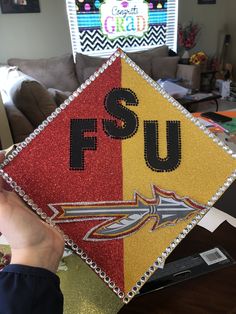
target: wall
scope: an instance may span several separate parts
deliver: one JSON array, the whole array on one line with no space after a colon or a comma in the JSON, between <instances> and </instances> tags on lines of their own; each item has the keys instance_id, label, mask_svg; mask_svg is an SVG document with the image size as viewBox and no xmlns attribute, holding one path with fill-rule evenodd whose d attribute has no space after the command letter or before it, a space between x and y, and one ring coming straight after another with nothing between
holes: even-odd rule
<instances>
[{"instance_id":1,"label":"wall","mask_svg":"<svg viewBox=\"0 0 236 314\"><path fill-rule=\"evenodd\" d=\"M236 21L235 17L236 7L236 0L216 0L216 4L208 5L199 5L197 0L179 0L179 22L184 23L188 22L192 20L200 24L201 28L201 32L198 43L192 52L202 50L212 57L214 55L219 56L222 49L225 34L229 33L231 36L231 43L228 50L228 55L227 62L233 63L236 69Z\"/></svg>"},{"instance_id":2,"label":"wall","mask_svg":"<svg viewBox=\"0 0 236 314\"><path fill-rule=\"evenodd\" d=\"M236 1L234 0L230 0L228 4L228 13L227 18L229 30L229 34L231 34L231 43L229 49L229 53L228 62L232 63L233 65L234 80L235 78L236 80L236 20L235 16L236 10Z\"/></svg>"},{"instance_id":3,"label":"wall","mask_svg":"<svg viewBox=\"0 0 236 314\"><path fill-rule=\"evenodd\" d=\"M38 58L58 56L72 51L71 46L69 29L66 12L65 0L40 0L41 13L11 14L4 14L0 13L0 63L5 63L7 59L12 57L29 58Z\"/></svg>"},{"instance_id":4,"label":"wall","mask_svg":"<svg viewBox=\"0 0 236 314\"><path fill-rule=\"evenodd\" d=\"M15 14L0 14L0 63L4 63L9 57L32 58L38 58L56 56L71 52L71 47L69 29L66 13L65 0L40 0L41 13ZM221 49L224 36L227 32L231 34L232 40L229 51L229 62L233 63L236 69L236 21L235 17L236 7L236 0L216 0L216 5L198 5L196 0L179 0L179 22L183 23L192 20L199 23L202 29L198 44L194 49L195 51L199 50L203 50L210 55L219 54Z\"/></svg>"}]
</instances>

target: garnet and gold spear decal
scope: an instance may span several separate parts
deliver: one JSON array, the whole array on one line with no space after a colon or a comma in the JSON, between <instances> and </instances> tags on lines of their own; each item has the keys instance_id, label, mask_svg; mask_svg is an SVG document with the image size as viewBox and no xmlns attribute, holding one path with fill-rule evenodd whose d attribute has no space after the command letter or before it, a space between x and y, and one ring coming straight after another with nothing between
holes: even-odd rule
<instances>
[{"instance_id":1,"label":"garnet and gold spear decal","mask_svg":"<svg viewBox=\"0 0 236 314\"><path fill-rule=\"evenodd\" d=\"M202 205L201 205L186 197L182 198L178 197L174 192L163 190L153 185L153 199L146 199L137 192L134 193L134 201L92 202L71 203L51 204L47 205L53 210L54 214L51 218L55 223L66 223L93 220L105 220L88 231L83 240L110 240L119 239L137 232L145 223L151 219L154 219L154 224L151 230L151 232L162 226L172 226L181 220L187 219L198 211L206 208Z\"/></svg>"}]
</instances>

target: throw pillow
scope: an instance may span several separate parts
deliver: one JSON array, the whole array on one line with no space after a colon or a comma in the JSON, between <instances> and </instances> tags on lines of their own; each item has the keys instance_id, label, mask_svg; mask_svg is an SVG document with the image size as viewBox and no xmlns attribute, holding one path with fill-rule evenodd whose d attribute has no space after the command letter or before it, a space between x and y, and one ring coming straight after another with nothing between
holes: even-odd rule
<instances>
[{"instance_id":1,"label":"throw pillow","mask_svg":"<svg viewBox=\"0 0 236 314\"><path fill-rule=\"evenodd\" d=\"M67 54L67 55L45 59L27 60L29 59L9 59L8 64L12 66L16 66L23 72L31 76L40 82L48 88L54 88L65 91L70 91L72 92L78 88L78 83L75 72L75 68L72 54Z\"/></svg>"},{"instance_id":2,"label":"throw pillow","mask_svg":"<svg viewBox=\"0 0 236 314\"><path fill-rule=\"evenodd\" d=\"M151 65L151 60L150 56L149 56L143 52L138 52L136 53L127 53L128 57L138 65L144 72L150 76L151 76L152 72Z\"/></svg>"},{"instance_id":3,"label":"throw pillow","mask_svg":"<svg viewBox=\"0 0 236 314\"><path fill-rule=\"evenodd\" d=\"M76 53L76 72L77 78L80 84L81 84L92 74L100 67L101 67L104 62L106 62L107 58L95 57L88 56L80 53ZM89 72L90 74L91 70L92 68L93 70L93 71L89 76L88 73L88 68L90 69Z\"/></svg>"},{"instance_id":4,"label":"throw pillow","mask_svg":"<svg viewBox=\"0 0 236 314\"><path fill-rule=\"evenodd\" d=\"M34 81L23 81L20 86L17 90L13 98L15 106L23 113L32 124L35 129L40 123L41 123L57 108L56 104L45 88L38 82Z\"/></svg>"},{"instance_id":5,"label":"throw pillow","mask_svg":"<svg viewBox=\"0 0 236 314\"><path fill-rule=\"evenodd\" d=\"M56 103L57 106L60 106L71 94L71 92L67 91L63 91L65 92L56 89L50 88L49 87L48 92L52 98L53 98Z\"/></svg>"},{"instance_id":6,"label":"throw pillow","mask_svg":"<svg viewBox=\"0 0 236 314\"><path fill-rule=\"evenodd\" d=\"M157 56L155 57L159 56L157 57L163 57L168 56L168 46L164 45L163 46L157 47L143 51L137 52L146 56L149 56L151 58Z\"/></svg>"},{"instance_id":7,"label":"throw pillow","mask_svg":"<svg viewBox=\"0 0 236 314\"><path fill-rule=\"evenodd\" d=\"M16 108L13 104L10 104L5 107L7 114L11 130L14 143L19 143L23 141L28 135L34 131L34 128L27 118L25 117L21 111Z\"/></svg>"},{"instance_id":8,"label":"throw pillow","mask_svg":"<svg viewBox=\"0 0 236 314\"><path fill-rule=\"evenodd\" d=\"M77 78L80 84L81 84L100 67L101 67L104 62L106 62L107 58L95 57L88 56L80 53L76 53L76 72ZM135 63L149 75L151 76L152 72L151 70L152 64L152 59L154 56L163 57L168 56L168 46L164 45L162 46L147 50L138 52L130 53L127 54Z\"/></svg>"},{"instance_id":9,"label":"throw pillow","mask_svg":"<svg viewBox=\"0 0 236 314\"><path fill-rule=\"evenodd\" d=\"M153 57L152 60L152 78L155 80L161 79L176 78L177 66L179 59L179 57Z\"/></svg>"},{"instance_id":10,"label":"throw pillow","mask_svg":"<svg viewBox=\"0 0 236 314\"><path fill-rule=\"evenodd\" d=\"M84 81L89 78L93 73L94 75L94 73L97 69L97 67L88 67L84 69L84 74L83 72L84 76L83 74L84 78Z\"/></svg>"},{"instance_id":11,"label":"throw pillow","mask_svg":"<svg viewBox=\"0 0 236 314\"><path fill-rule=\"evenodd\" d=\"M155 47L155 48L137 52L129 53L126 54L131 58L132 62L133 61L147 74L152 77L152 59L156 57L164 57L168 56L168 46L164 45L163 46L157 47Z\"/></svg>"}]
</instances>

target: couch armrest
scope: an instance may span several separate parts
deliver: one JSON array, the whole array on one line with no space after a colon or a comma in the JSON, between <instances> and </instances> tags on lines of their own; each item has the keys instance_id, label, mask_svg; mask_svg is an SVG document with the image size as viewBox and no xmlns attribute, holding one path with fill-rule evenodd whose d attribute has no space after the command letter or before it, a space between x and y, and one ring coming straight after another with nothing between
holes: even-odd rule
<instances>
[{"instance_id":1,"label":"couch armrest","mask_svg":"<svg viewBox=\"0 0 236 314\"><path fill-rule=\"evenodd\" d=\"M177 72L176 77L183 80L183 84L182 85L188 88L195 89L199 89L200 87L200 67L194 65L178 64L177 67Z\"/></svg>"},{"instance_id":2,"label":"couch armrest","mask_svg":"<svg viewBox=\"0 0 236 314\"><path fill-rule=\"evenodd\" d=\"M0 93L0 149L5 149L9 147L13 144L13 140L12 137L8 120L5 110L5 108L3 104L1 94L1 90Z\"/></svg>"},{"instance_id":3,"label":"couch armrest","mask_svg":"<svg viewBox=\"0 0 236 314\"><path fill-rule=\"evenodd\" d=\"M11 130L14 143L19 143L23 141L27 136L33 132L34 128L30 122L24 115L21 111L16 108L13 104L9 102L8 104L5 104L5 107L10 127Z\"/></svg>"},{"instance_id":4,"label":"couch armrest","mask_svg":"<svg viewBox=\"0 0 236 314\"><path fill-rule=\"evenodd\" d=\"M9 80L9 84L8 89L6 92L15 108L13 109L18 109L31 125L35 128L41 123L57 108L56 104L54 100L50 95L46 88L39 82L35 80L31 77L24 74ZM14 110L14 119L16 116Z\"/></svg>"}]
</instances>

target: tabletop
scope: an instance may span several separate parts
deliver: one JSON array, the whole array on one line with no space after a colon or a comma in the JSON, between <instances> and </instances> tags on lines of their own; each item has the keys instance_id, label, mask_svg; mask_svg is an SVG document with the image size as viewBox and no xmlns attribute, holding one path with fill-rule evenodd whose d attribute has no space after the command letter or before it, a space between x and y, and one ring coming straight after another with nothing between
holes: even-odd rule
<instances>
[{"instance_id":1,"label":"tabletop","mask_svg":"<svg viewBox=\"0 0 236 314\"><path fill-rule=\"evenodd\" d=\"M141 296L133 299L128 305L123 307L118 314L147 313L159 313L163 314L168 313L194 314L205 313L226 313L231 314L236 313L236 264L201 276L197 278L188 280L170 287ZM216 246L221 246L236 260L236 251L235 244L236 230L225 221L213 234L198 226L183 240L170 256L167 261L171 261L210 249Z\"/></svg>"},{"instance_id":2,"label":"tabletop","mask_svg":"<svg viewBox=\"0 0 236 314\"><path fill-rule=\"evenodd\" d=\"M169 314L174 313L189 314L212 313L231 314L236 313L236 264L223 269L183 282L167 288L134 298L130 303L119 311L119 314L147 313L151 314L154 313ZM225 248L228 253L236 260L236 229L225 222L213 233L212 233L198 226L184 239L169 257L167 261L168 262L200 252L219 246ZM222 111L221 114L236 118L236 111ZM200 113L194 113L194 117L200 117Z\"/></svg>"}]
</instances>

